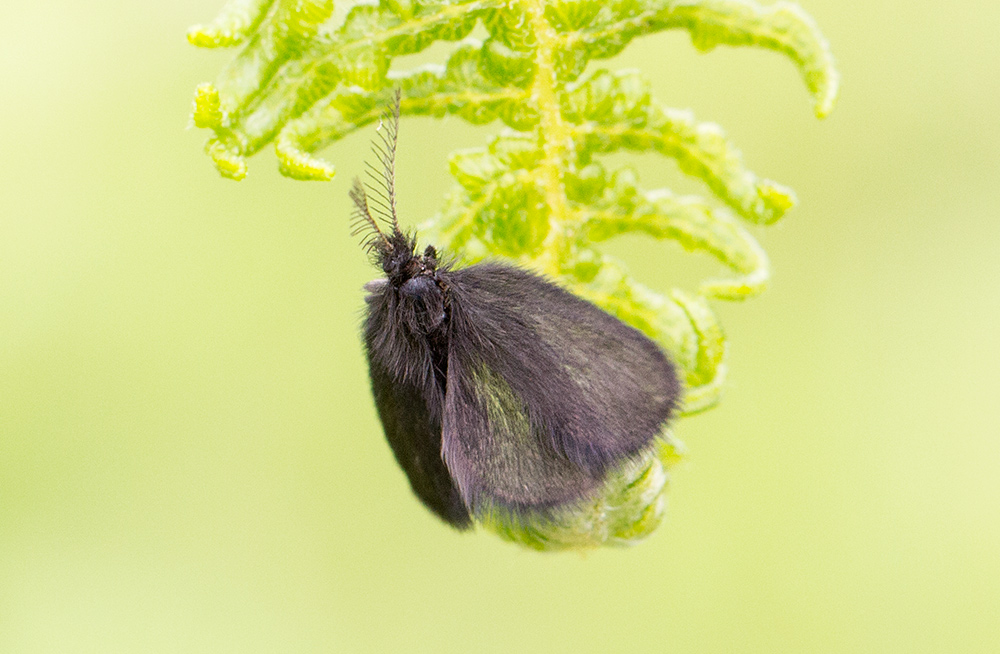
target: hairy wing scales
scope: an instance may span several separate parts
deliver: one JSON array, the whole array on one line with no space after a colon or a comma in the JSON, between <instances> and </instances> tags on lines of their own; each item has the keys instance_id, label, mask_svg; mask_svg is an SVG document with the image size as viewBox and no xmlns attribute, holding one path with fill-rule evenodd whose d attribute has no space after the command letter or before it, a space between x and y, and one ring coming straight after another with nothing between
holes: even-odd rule
<instances>
[{"instance_id":1,"label":"hairy wing scales","mask_svg":"<svg viewBox=\"0 0 1000 654\"><path fill-rule=\"evenodd\" d=\"M499 264L482 264L444 274L451 296L447 395L445 400L443 446L445 458L466 501L474 507L489 501L516 511L542 510L589 494L606 472L647 450L675 409L681 389L674 367L655 344L644 335L591 304L529 272Z\"/></svg>"}]
</instances>

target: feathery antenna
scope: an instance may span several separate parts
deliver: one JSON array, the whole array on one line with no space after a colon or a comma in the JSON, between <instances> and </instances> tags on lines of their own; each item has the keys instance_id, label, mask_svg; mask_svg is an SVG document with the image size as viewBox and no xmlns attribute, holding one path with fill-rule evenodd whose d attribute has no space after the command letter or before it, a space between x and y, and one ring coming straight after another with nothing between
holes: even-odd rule
<instances>
[{"instance_id":1,"label":"feathery antenna","mask_svg":"<svg viewBox=\"0 0 1000 654\"><path fill-rule=\"evenodd\" d=\"M368 198L364 186L359 178L355 178L349 195L355 206L352 216L352 237L368 232L362 243L365 250L370 253L374 248L391 250L391 244L380 228L377 222L370 212Z\"/></svg>"},{"instance_id":2,"label":"feathery antenna","mask_svg":"<svg viewBox=\"0 0 1000 654\"><path fill-rule=\"evenodd\" d=\"M349 195L355 206L352 218L352 236L369 232L362 244L368 252L374 249L389 251L394 247L389 238L401 233L397 217L394 185L395 165L401 97L401 89L396 89L393 99L379 118L379 124L372 145L372 151L378 163L366 162L368 182L364 184L359 178L355 178ZM380 222L390 230L388 237L380 226Z\"/></svg>"},{"instance_id":3,"label":"feathery antenna","mask_svg":"<svg viewBox=\"0 0 1000 654\"><path fill-rule=\"evenodd\" d=\"M369 204L382 219L392 226L394 232L399 231L394 184L395 170L395 160L397 145L401 97L401 90L397 88L392 101L380 117L375 139L373 140L372 151L379 165L367 161L367 173L371 183L366 184L369 195Z\"/></svg>"}]
</instances>

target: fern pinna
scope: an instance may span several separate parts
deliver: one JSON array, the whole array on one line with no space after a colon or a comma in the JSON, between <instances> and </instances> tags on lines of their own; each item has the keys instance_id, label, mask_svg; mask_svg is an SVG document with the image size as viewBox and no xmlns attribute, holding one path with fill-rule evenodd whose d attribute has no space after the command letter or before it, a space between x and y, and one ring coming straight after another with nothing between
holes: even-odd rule
<instances>
[{"instance_id":1,"label":"fern pinna","mask_svg":"<svg viewBox=\"0 0 1000 654\"><path fill-rule=\"evenodd\" d=\"M833 108L839 82L828 45L809 16L789 1L763 6L749 0L384 0L355 3L335 14L333 0L231 0L212 23L190 29L188 40L199 47L240 47L215 83L197 87L193 123L213 132L205 148L221 175L238 180L247 174L247 157L273 142L282 174L300 180L330 180L335 168L315 153L378 118L392 89L401 89L401 115L456 116L477 125L500 121L504 126L488 146L453 153L450 170L458 184L419 233L422 239L469 263L487 257L506 257L545 274L650 336L672 354L686 383L682 415L706 410L718 402L726 372L726 342L707 299L740 300L762 293L770 276L767 256L743 224L773 224L796 203L792 190L752 173L718 125L698 122L691 113L666 107L653 97L641 71L600 68L599 61L620 53L634 38L670 29L687 29L696 48L706 52L719 45L763 47L786 55L799 68L819 118ZM596 499L544 524L525 525L489 518L482 524L504 537L537 549L581 548L634 542L648 535L663 518L668 468L679 458L680 444L666 432L657 451L614 474ZM600 242L628 232L679 242L686 250L710 254L731 272L725 278L706 280L695 290L652 291L630 277L623 263L601 252ZM674 159L683 172L702 181L715 200L641 188L631 167L608 169L600 155L624 151L659 153ZM393 67L395 57L416 53L441 40L454 43L446 62L405 71Z\"/></svg>"}]
</instances>

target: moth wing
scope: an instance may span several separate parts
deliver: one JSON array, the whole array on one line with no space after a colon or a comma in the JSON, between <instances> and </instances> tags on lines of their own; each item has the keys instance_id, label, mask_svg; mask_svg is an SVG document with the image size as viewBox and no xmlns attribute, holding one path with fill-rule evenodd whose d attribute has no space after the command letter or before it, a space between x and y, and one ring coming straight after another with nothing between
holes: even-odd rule
<instances>
[{"instance_id":1,"label":"moth wing","mask_svg":"<svg viewBox=\"0 0 1000 654\"><path fill-rule=\"evenodd\" d=\"M681 388L674 368L658 346L646 336L588 302L527 271L499 264L480 264L448 273L451 313L443 436L443 455L464 498L473 509L488 501L517 511L545 509L590 495L609 470L648 449L676 407Z\"/></svg>"},{"instance_id":2,"label":"moth wing","mask_svg":"<svg viewBox=\"0 0 1000 654\"><path fill-rule=\"evenodd\" d=\"M516 514L544 513L553 508L586 497L596 490L601 476L578 466L554 450L547 436L531 423L526 406L502 376L481 360L462 352L454 352L449 358L448 378L443 427L444 459L467 505L475 515L491 508L504 508Z\"/></svg>"},{"instance_id":3,"label":"moth wing","mask_svg":"<svg viewBox=\"0 0 1000 654\"><path fill-rule=\"evenodd\" d=\"M442 458L441 437L442 393L429 384L434 384L432 375L425 384L420 384L401 370L397 356L402 346L394 325L386 323L385 306L374 293L369 299L369 312L365 329L370 378L376 407L387 439L397 461L406 474L412 489L422 503L439 517L456 528L463 529L471 527L471 518ZM418 361L414 367L424 366L428 370L432 364L423 350L410 351L410 358Z\"/></svg>"}]
</instances>

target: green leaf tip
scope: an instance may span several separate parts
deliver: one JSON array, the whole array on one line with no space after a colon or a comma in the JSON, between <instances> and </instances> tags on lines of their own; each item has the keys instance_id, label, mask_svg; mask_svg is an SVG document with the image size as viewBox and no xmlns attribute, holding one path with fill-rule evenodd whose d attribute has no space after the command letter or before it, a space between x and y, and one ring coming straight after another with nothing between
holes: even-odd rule
<instances>
[{"instance_id":1,"label":"green leaf tip","mask_svg":"<svg viewBox=\"0 0 1000 654\"><path fill-rule=\"evenodd\" d=\"M194 125L200 128L216 129L222 126L224 115L221 109L219 93L211 83L203 83L197 87L192 114Z\"/></svg>"},{"instance_id":2,"label":"green leaf tip","mask_svg":"<svg viewBox=\"0 0 1000 654\"><path fill-rule=\"evenodd\" d=\"M222 9L216 19L207 25L195 25L188 30L187 37L189 42L193 45L206 48L225 47L231 47L239 44L252 30L256 28L267 9L273 4L275 0L230 0Z\"/></svg>"},{"instance_id":3,"label":"green leaf tip","mask_svg":"<svg viewBox=\"0 0 1000 654\"><path fill-rule=\"evenodd\" d=\"M216 140L210 140L206 145L206 150L222 176L239 181L246 177L248 170L245 158L227 148L225 144Z\"/></svg>"},{"instance_id":4,"label":"green leaf tip","mask_svg":"<svg viewBox=\"0 0 1000 654\"><path fill-rule=\"evenodd\" d=\"M202 47L239 46L216 80L195 90L193 124L211 131L206 150L222 177L244 179L249 158L272 143L281 174L294 179L327 181L334 177L334 166L320 158L320 151L376 121L395 88L401 92L400 114L498 126L488 145L453 152L448 165L455 182L440 211L421 227L421 238L470 263L488 257L506 257L547 275L649 335L673 356L685 383L682 416L705 411L719 403L727 375L727 340L709 300L743 301L763 293L770 280L770 262L752 232L781 220L797 203L793 190L755 173L720 125L698 120L692 111L669 107L655 95L642 70L617 70L601 65L635 40L671 29L687 30L696 49L707 52L719 46L751 46L776 52L797 67L819 118L832 111L840 82L829 46L813 20L795 3L781 1L766 6L750 0L376 0L351 3L334 16L332 0L230 0L213 22L189 30L188 41ZM597 497L546 524L523 525L502 515L486 515L481 524L508 539L535 549L573 549L634 542L648 535L663 518L669 473L684 449L671 433L663 433L657 449L615 472ZM633 278L624 263L602 251L606 241L631 233L674 245L664 249L664 257L699 255L718 263L722 273L699 282L696 289L652 289ZM702 187L699 195L678 196L617 162L626 152L664 156ZM437 44L444 54L439 62L408 68L404 58Z\"/></svg>"},{"instance_id":5,"label":"green leaf tip","mask_svg":"<svg viewBox=\"0 0 1000 654\"><path fill-rule=\"evenodd\" d=\"M329 181L335 176L335 169L332 165L298 148L293 140L283 138L276 141L275 148L279 163L279 169L282 174L293 179L308 181Z\"/></svg>"},{"instance_id":6,"label":"green leaf tip","mask_svg":"<svg viewBox=\"0 0 1000 654\"><path fill-rule=\"evenodd\" d=\"M707 52L720 45L761 47L785 54L798 66L808 89L814 100L814 110L818 118L826 117L832 110L838 90L839 78L828 43L811 17L796 4L789 2L779 2L766 7L750 0L703 0L696 2L673 2L668 9L669 19L690 31L693 45L700 51Z\"/></svg>"}]
</instances>

